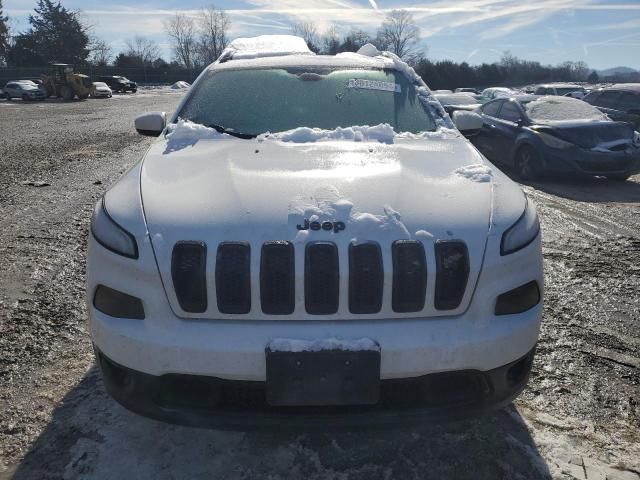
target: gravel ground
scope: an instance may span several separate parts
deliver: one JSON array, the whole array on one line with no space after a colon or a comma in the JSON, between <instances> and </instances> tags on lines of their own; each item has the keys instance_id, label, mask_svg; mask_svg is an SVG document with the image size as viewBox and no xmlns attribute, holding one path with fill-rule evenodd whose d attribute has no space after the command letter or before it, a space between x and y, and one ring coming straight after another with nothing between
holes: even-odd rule
<instances>
[{"instance_id":1,"label":"gravel ground","mask_svg":"<svg viewBox=\"0 0 640 480\"><path fill-rule=\"evenodd\" d=\"M488 417L442 427L427 427L379 432L331 434L237 433L191 429L163 424L128 413L105 394L91 351L84 302L85 246L90 212L99 195L144 153L151 140L135 135L132 119L144 110L174 110L181 94L168 91L154 91L102 101L29 103L0 101L0 396L0 479L243 478L370 479L447 478L640 480L640 176L622 184L596 179L577 183L557 182L524 186L539 210L543 227L546 285L546 301L542 331L530 386L513 406Z\"/></svg>"}]
</instances>

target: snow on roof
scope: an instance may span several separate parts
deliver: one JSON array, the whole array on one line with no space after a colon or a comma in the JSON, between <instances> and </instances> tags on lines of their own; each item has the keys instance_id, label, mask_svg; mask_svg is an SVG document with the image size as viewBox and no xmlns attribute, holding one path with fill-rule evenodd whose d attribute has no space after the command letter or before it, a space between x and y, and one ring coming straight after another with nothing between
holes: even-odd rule
<instances>
[{"instance_id":1,"label":"snow on roof","mask_svg":"<svg viewBox=\"0 0 640 480\"><path fill-rule=\"evenodd\" d=\"M247 38L238 38L232 41L225 49L221 55L219 61L222 62L232 59L251 59L265 57L292 55L314 55L314 53L309 49L305 40L299 37L291 35L264 35L260 36Z\"/></svg>"},{"instance_id":2,"label":"snow on roof","mask_svg":"<svg viewBox=\"0 0 640 480\"><path fill-rule=\"evenodd\" d=\"M599 110L591 105L581 100L575 99L570 97L544 96L523 105L529 118L534 121L542 123L564 121L587 120L594 121L605 121L609 118Z\"/></svg>"}]
</instances>

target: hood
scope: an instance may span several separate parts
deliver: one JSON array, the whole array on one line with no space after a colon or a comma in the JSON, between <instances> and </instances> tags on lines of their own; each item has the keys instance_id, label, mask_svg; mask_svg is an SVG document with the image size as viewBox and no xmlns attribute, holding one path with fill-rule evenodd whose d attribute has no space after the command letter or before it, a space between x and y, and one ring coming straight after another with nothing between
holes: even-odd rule
<instances>
[{"instance_id":1,"label":"hood","mask_svg":"<svg viewBox=\"0 0 640 480\"><path fill-rule=\"evenodd\" d=\"M624 122L616 122L608 121L584 121L560 122L550 123L534 127L535 130L552 134L562 139L586 149L593 149L603 145L612 146L619 146L624 150L624 146L632 144L634 133L633 127L629 124Z\"/></svg>"},{"instance_id":2,"label":"hood","mask_svg":"<svg viewBox=\"0 0 640 480\"><path fill-rule=\"evenodd\" d=\"M377 241L384 253L386 269L391 243L402 238L422 240L428 255L438 239L461 239L467 244L470 260L469 286L474 285L482 261L491 214L492 181L489 168L471 144L455 134L433 134L433 138L417 140L398 140L391 145L369 142L333 141L297 144L273 140L243 140L232 138L204 140L172 152L164 138L156 142L144 158L141 174L141 193L150 237L165 285L171 286L171 256L174 245L180 241L201 241L207 244L208 258L215 258L217 244L226 241L249 242L252 254L252 275L259 270L259 252L264 241L283 240L292 242L297 250L309 241L326 240L337 243L341 256L351 242ZM343 222L346 227L342 231L300 230L297 226L314 221ZM168 292L172 306L178 314L182 314L175 298Z\"/></svg>"}]
</instances>

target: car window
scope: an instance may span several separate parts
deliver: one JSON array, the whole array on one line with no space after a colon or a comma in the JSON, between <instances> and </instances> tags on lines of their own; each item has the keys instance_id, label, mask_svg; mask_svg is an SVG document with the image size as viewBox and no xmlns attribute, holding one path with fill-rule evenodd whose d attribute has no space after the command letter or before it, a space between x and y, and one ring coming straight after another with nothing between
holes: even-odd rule
<instances>
[{"instance_id":1,"label":"car window","mask_svg":"<svg viewBox=\"0 0 640 480\"><path fill-rule=\"evenodd\" d=\"M575 92L584 92L584 89L578 86L579 87L557 88L556 89L556 93L557 95L562 96Z\"/></svg>"},{"instance_id":2,"label":"car window","mask_svg":"<svg viewBox=\"0 0 640 480\"><path fill-rule=\"evenodd\" d=\"M249 135L290 130L300 127L314 127L333 130L338 127L373 126L386 123L392 126L396 132L418 132L435 130L435 123L419 99L415 87L402 73L392 69L378 70L351 69L335 67L326 68L308 67L223 70L207 72L199 82L178 116L204 125L216 125Z\"/></svg>"},{"instance_id":3,"label":"car window","mask_svg":"<svg viewBox=\"0 0 640 480\"><path fill-rule=\"evenodd\" d=\"M486 115L496 117L498 112L500 108L500 106L503 101L501 99L500 101L496 101L490 102L486 104L482 107L482 112Z\"/></svg>"},{"instance_id":4,"label":"car window","mask_svg":"<svg viewBox=\"0 0 640 480\"><path fill-rule=\"evenodd\" d=\"M626 112L632 110L636 110L640 111L640 95L632 92L623 92L618 102L618 109L622 110Z\"/></svg>"},{"instance_id":5,"label":"car window","mask_svg":"<svg viewBox=\"0 0 640 480\"><path fill-rule=\"evenodd\" d=\"M516 122L520 120L522 116L520 111L517 107L513 102L505 101L497 117L512 122Z\"/></svg>"},{"instance_id":6,"label":"car window","mask_svg":"<svg viewBox=\"0 0 640 480\"><path fill-rule=\"evenodd\" d=\"M607 90L602 93L598 99L597 105L606 108L614 109L617 107L619 98L620 98L622 92L615 90Z\"/></svg>"}]
</instances>

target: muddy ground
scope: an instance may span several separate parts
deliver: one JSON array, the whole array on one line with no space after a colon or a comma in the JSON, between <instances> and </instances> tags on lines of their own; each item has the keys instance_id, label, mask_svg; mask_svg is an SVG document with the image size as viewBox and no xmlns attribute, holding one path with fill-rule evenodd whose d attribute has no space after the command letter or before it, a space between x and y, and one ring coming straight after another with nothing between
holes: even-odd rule
<instances>
[{"instance_id":1,"label":"muddy ground","mask_svg":"<svg viewBox=\"0 0 640 480\"><path fill-rule=\"evenodd\" d=\"M139 112L174 109L181 95L167 91L120 96L104 101L27 103L0 100L0 479L248 478L365 479L453 478L458 479L640 479L640 180L640 175L623 184L603 180L549 182L524 187L539 209L544 233L546 300L542 331L530 386L512 407L478 420L441 427L418 426L404 430L334 434L236 433L192 429L164 424L133 415L116 404L105 393L95 366L87 330L84 300L85 246L91 209L103 191L142 155L150 140L136 135L131 122Z\"/></svg>"}]
</instances>

